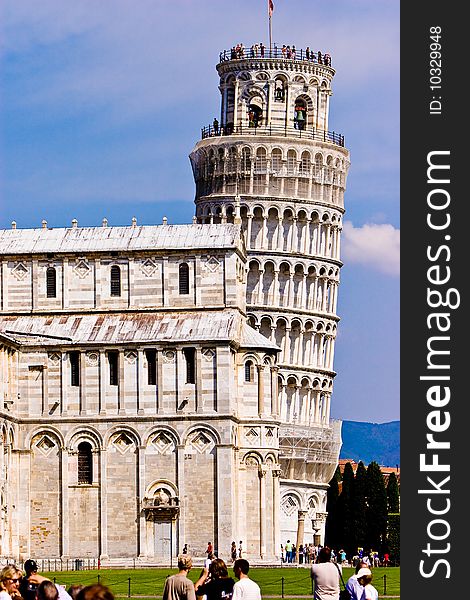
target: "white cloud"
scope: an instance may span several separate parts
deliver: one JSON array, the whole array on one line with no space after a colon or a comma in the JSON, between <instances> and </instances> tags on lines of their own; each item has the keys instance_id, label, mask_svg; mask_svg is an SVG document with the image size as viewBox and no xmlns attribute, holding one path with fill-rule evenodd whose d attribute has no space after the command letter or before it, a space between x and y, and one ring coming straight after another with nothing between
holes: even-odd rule
<instances>
[{"instance_id":1,"label":"white cloud","mask_svg":"<svg viewBox=\"0 0 470 600\"><path fill-rule=\"evenodd\" d=\"M351 222L347 221L343 225L342 244L342 254L345 262L359 264L370 267L383 273L395 276L399 275L400 265L400 230L395 228L390 224L365 224L361 227L355 227Z\"/></svg>"}]
</instances>

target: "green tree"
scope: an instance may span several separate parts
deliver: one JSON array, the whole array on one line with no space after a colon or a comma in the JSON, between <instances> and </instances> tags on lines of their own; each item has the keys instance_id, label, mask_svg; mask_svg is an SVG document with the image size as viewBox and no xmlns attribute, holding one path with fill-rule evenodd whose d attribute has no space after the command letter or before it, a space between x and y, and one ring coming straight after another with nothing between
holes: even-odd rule
<instances>
[{"instance_id":1,"label":"green tree","mask_svg":"<svg viewBox=\"0 0 470 600\"><path fill-rule=\"evenodd\" d=\"M388 508L387 501L387 494L383 477L379 464L374 461L368 465L366 476L367 494L367 507L366 511L367 523L367 533L366 538L368 550L383 551L386 541Z\"/></svg>"},{"instance_id":2,"label":"green tree","mask_svg":"<svg viewBox=\"0 0 470 600\"><path fill-rule=\"evenodd\" d=\"M350 547L354 536L354 527L352 515L352 510L354 479L354 472L351 463L347 462L343 470L341 492L338 501L338 524L339 532L336 550L340 545L345 549Z\"/></svg>"},{"instance_id":3,"label":"green tree","mask_svg":"<svg viewBox=\"0 0 470 600\"><path fill-rule=\"evenodd\" d=\"M390 555L390 560L392 565L400 565L400 515L397 513L389 513L388 517L387 540L387 548Z\"/></svg>"},{"instance_id":4,"label":"green tree","mask_svg":"<svg viewBox=\"0 0 470 600\"><path fill-rule=\"evenodd\" d=\"M352 508L352 517L354 528L353 538L351 541L351 547L345 548L349 558L356 554L358 547L363 547L366 545L367 527L367 504L366 500L367 490L367 473L363 462L360 461L357 468L354 481Z\"/></svg>"},{"instance_id":5,"label":"green tree","mask_svg":"<svg viewBox=\"0 0 470 600\"><path fill-rule=\"evenodd\" d=\"M339 485L342 478L339 466L337 466L334 476L329 483L329 487L327 491L327 502L326 509L328 514L325 525L325 543L331 547L336 547L338 543L338 517L337 506L339 495Z\"/></svg>"},{"instance_id":6,"label":"green tree","mask_svg":"<svg viewBox=\"0 0 470 600\"><path fill-rule=\"evenodd\" d=\"M400 505L399 490L398 481L395 472L392 472L388 478L387 489L388 513L400 513Z\"/></svg>"}]
</instances>

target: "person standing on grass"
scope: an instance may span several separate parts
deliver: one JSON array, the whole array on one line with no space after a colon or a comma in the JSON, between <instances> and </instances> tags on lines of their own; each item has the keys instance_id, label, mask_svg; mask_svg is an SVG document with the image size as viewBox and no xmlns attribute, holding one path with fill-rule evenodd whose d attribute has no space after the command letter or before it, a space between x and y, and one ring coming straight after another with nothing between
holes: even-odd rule
<instances>
[{"instance_id":1,"label":"person standing on grass","mask_svg":"<svg viewBox=\"0 0 470 600\"><path fill-rule=\"evenodd\" d=\"M235 541L232 541L231 548L231 559L234 563L237 558L237 550Z\"/></svg>"},{"instance_id":2,"label":"person standing on grass","mask_svg":"<svg viewBox=\"0 0 470 600\"><path fill-rule=\"evenodd\" d=\"M289 539L288 539L285 545L286 561L287 563L291 563L292 561L292 554L293 544L291 543Z\"/></svg>"},{"instance_id":3,"label":"person standing on grass","mask_svg":"<svg viewBox=\"0 0 470 600\"><path fill-rule=\"evenodd\" d=\"M311 576L314 581L314 600L339 600L340 587L339 580L339 573L342 572L341 566L331 562L331 549L325 546L320 549L318 556L318 562L311 567Z\"/></svg>"},{"instance_id":4,"label":"person standing on grass","mask_svg":"<svg viewBox=\"0 0 470 600\"><path fill-rule=\"evenodd\" d=\"M163 594L163 600L196 600L194 585L192 581L187 577L192 567L192 558L188 555L180 555L178 558L178 573L169 577L166 579Z\"/></svg>"},{"instance_id":5,"label":"person standing on grass","mask_svg":"<svg viewBox=\"0 0 470 600\"><path fill-rule=\"evenodd\" d=\"M248 577L249 568L249 564L247 560L243 559L237 559L233 567L234 574L239 581L236 582L233 588L232 600L261 600L261 591L259 585Z\"/></svg>"},{"instance_id":6,"label":"person standing on grass","mask_svg":"<svg viewBox=\"0 0 470 600\"><path fill-rule=\"evenodd\" d=\"M29 559L24 564L24 569L26 574L23 578L23 580L20 586L20 592L25 600L30 600L36 598L38 586L45 581L50 581L49 579L43 576L38 573L38 566L35 560ZM54 584L57 589L59 600L72 600L68 593L63 585Z\"/></svg>"},{"instance_id":7,"label":"person standing on grass","mask_svg":"<svg viewBox=\"0 0 470 600\"><path fill-rule=\"evenodd\" d=\"M228 574L228 570L224 561L219 558L215 558L211 563L208 569L204 569L201 576L195 585L196 596L198 599L205 596L208 600L231 600L235 581Z\"/></svg>"}]
</instances>

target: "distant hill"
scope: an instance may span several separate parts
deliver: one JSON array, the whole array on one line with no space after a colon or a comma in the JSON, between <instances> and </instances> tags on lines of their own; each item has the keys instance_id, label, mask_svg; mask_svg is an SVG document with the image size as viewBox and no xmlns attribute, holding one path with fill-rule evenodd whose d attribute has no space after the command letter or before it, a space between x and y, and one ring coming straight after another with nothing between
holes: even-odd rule
<instances>
[{"instance_id":1,"label":"distant hill","mask_svg":"<svg viewBox=\"0 0 470 600\"><path fill-rule=\"evenodd\" d=\"M364 422L348 421L343 421L342 430L342 438L343 442L339 458L352 459L358 462L362 460L366 466L373 460L381 465L394 467L400 464L400 421L395 421L381 424Z\"/></svg>"}]
</instances>

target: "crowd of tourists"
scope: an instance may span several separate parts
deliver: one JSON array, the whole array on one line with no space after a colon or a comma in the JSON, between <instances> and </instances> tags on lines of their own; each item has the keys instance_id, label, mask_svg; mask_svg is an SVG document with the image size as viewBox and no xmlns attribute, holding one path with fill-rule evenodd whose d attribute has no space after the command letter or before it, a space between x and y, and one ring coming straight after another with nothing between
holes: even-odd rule
<instances>
[{"instance_id":1,"label":"crowd of tourists","mask_svg":"<svg viewBox=\"0 0 470 600\"><path fill-rule=\"evenodd\" d=\"M230 551L234 578L230 576L227 564L220 558L215 555L212 542L208 542L206 552L207 556L196 583L187 576L193 567L193 561L186 543L178 559L178 572L165 580L162 600L261 600L261 591L259 585L249 577L250 564L243 556L244 551L242 541L238 545L233 541ZM346 562L341 550L337 556L329 547L314 544L294 546L289 539L283 548L283 559L288 563L305 561L311 563L310 573L314 583L314 600L339 600L341 587L348 600L378 600L378 592L371 582L373 578L368 554L356 559L355 572L345 583L342 574L342 567ZM0 600L115 600L113 594L109 588L99 583L87 586L73 584L68 590L38 573L38 567L35 561L30 559L24 563L24 571L13 565L8 565L0 571Z\"/></svg>"},{"instance_id":2,"label":"crowd of tourists","mask_svg":"<svg viewBox=\"0 0 470 600\"><path fill-rule=\"evenodd\" d=\"M264 44L261 42L252 45L250 48L246 48L241 42L232 47L230 51L224 51L220 53L220 61L234 60L246 58L281 58L295 60L305 60L324 65L331 66L331 57L329 53L323 53L320 51L312 51L308 45L305 50L298 50L295 45L283 45L280 47L275 44L272 50L267 51Z\"/></svg>"},{"instance_id":3,"label":"crowd of tourists","mask_svg":"<svg viewBox=\"0 0 470 600\"><path fill-rule=\"evenodd\" d=\"M380 557L378 552L373 550L367 551L362 548L358 548L355 554L348 557L344 549L335 550L331 547L331 560L345 566L351 566L356 567L360 562L365 563L367 567L377 567L381 566L386 567L390 565L390 555L386 552ZM299 544L298 550L295 544L288 539L284 546L281 543L281 559L282 563L312 564L317 561L318 554L322 546L312 544Z\"/></svg>"},{"instance_id":4,"label":"crowd of tourists","mask_svg":"<svg viewBox=\"0 0 470 600\"><path fill-rule=\"evenodd\" d=\"M79 585L73 585L67 590L62 586L55 583L38 573L38 565L34 560L30 559L24 562L24 571L13 565L7 565L0 572L0 600L114 600L114 596L109 588L100 584L95 584L87 586Z\"/></svg>"},{"instance_id":5,"label":"crowd of tourists","mask_svg":"<svg viewBox=\"0 0 470 600\"><path fill-rule=\"evenodd\" d=\"M345 583L342 574L342 566L332 560L331 551L329 547L325 546L319 549L317 560L311 567L311 576L314 582L314 600L339 600L340 595L341 583L344 590L343 594L349 596L348 600L378 600L378 590L371 584L373 577L372 572L365 562L359 561L355 569L355 573Z\"/></svg>"}]
</instances>

